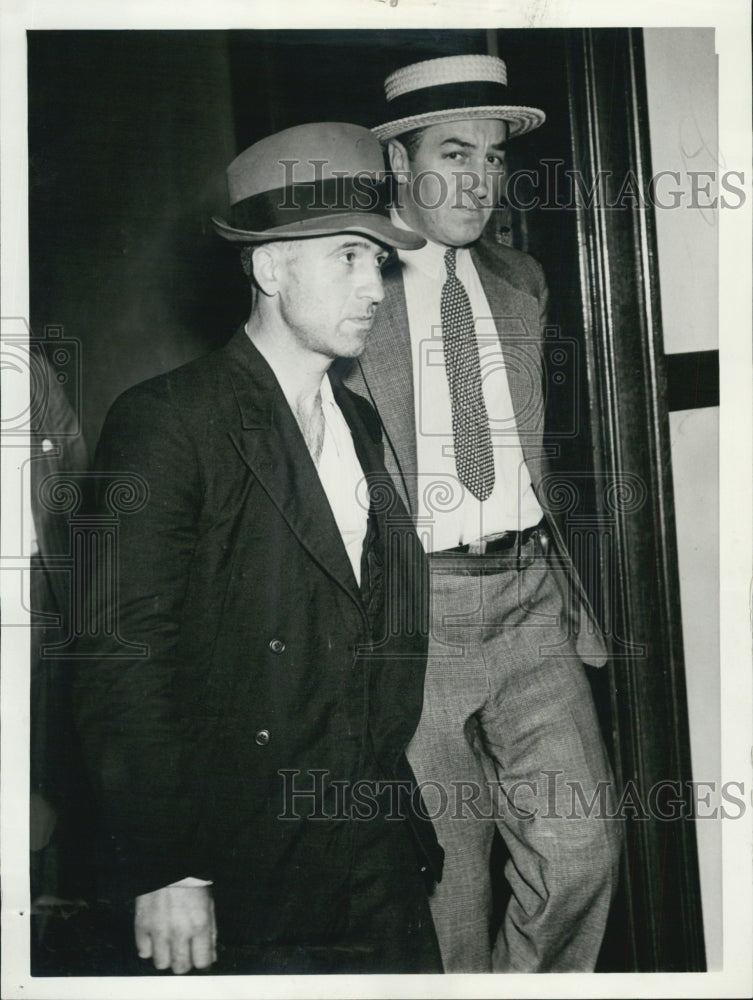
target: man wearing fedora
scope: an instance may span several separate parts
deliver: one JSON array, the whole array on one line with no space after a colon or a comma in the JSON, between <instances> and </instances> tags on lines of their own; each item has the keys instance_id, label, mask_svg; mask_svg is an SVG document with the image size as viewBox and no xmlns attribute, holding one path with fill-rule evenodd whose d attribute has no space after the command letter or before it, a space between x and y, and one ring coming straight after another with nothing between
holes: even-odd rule
<instances>
[{"instance_id":1,"label":"man wearing fedora","mask_svg":"<svg viewBox=\"0 0 753 1000\"><path fill-rule=\"evenodd\" d=\"M95 571L89 620L111 624L82 638L75 699L79 730L110 829L125 892L134 900L138 955L177 973L218 963L218 971L242 973L429 972L442 970L426 889L441 873L441 854L404 755L421 713L426 643L425 559L412 525L384 470L379 425L371 408L328 373L333 358L361 354L383 296L381 267L389 251L420 248L424 238L391 223L377 183L383 160L380 144L366 128L330 123L299 126L261 140L229 166L230 221L214 220L219 234L238 245L254 291L250 318L222 350L124 392L108 413L94 462L101 479L100 510L120 476L132 491L131 511L119 519L117 556Z\"/></svg>"},{"instance_id":2,"label":"man wearing fedora","mask_svg":"<svg viewBox=\"0 0 753 1000\"><path fill-rule=\"evenodd\" d=\"M383 424L387 467L429 554L431 626L423 714L408 754L445 853L444 876L430 899L446 972L591 970L595 965L617 876L621 830L602 815L613 794L611 773L582 662L603 665L606 653L547 495L542 388L542 337L547 293L541 267L529 255L480 237L500 199L506 142L543 124L544 112L510 100L504 61L481 55L432 59L397 70L386 79L387 121L372 130L386 146L397 190L392 221L427 237L425 248L399 257L384 273L385 297L364 354L346 364L347 384L373 402ZM491 848L495 823L510 852L505 874L512 893L499 929L492 925Z\"/></svg>"}]
</instances>

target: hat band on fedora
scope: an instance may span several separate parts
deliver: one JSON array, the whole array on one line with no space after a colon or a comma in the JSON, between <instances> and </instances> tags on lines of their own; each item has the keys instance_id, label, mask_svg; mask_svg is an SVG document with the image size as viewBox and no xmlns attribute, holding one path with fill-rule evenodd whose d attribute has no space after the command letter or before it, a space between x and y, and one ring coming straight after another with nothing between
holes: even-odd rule
<instances>
[{"instance_id":1,"label":"hat band on fedora","mask_svg":"<svg viewBox=\"0 0 753 1000\"><path fill-rule=\"evenodd\" d=\"M451 109L462 108L509 105L513 103L508 89L504 84L488 81L469 81L443 84L412 90L398 96L389 101L387 106L390 114L399 119Z\"/></svg>"},{"instance_id":2,"label":"hat band on fedora","mask_svg":"<svg viewBox=\"0 0 753 1000\"><path fill-rule=\"evenodd\" d=\"M260 232L291 224L310 222L318 218L335 214L373 214L388 215L388 198L386 184L368 173L360 176L337 177L282 187L251 196L230 207L230 222L236 229Z\"/></svg>"}]
</instances>

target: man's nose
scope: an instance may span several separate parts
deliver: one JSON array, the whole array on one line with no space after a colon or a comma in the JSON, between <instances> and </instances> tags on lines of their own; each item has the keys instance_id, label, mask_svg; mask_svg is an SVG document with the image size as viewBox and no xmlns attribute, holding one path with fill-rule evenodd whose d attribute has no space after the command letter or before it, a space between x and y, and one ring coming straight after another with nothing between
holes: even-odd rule
<instances>
[{"instance_id":1,"label":"man's nose","mask_svg":"<svg viewBox=\"0 0 753 1000\"><path fill-rule=\"evenodd\" d=\"M490 181L487 164L485 163L478 168L478 177L479 183L476 189L476 193L480 200L488 196L490 188Z\"/></svg>"},{"instance_id":2,"label":"man's nose","mask_svg":"<svg viewBox=\"0 0 753 1000\"><path fill-rule=\"evenodd\" d=\"M472 169L456 174L456 193L457 203L463 207L471 207L485 203L488 199L492 184L492 178L487 164L484 162L480 164L474 162Z\"/></svg>"},{"instance_id":3,"label":"man's nose","mask_svg":"<svg viewBox=\"0 0 753 1000\"><path fill-rule=\"evenodd\" d=\"M365 270L359 289L359 296L374 303L380 303L384 297L384 289L381 271L376 265L369 265Z\"/></svg>"}]
</instances>

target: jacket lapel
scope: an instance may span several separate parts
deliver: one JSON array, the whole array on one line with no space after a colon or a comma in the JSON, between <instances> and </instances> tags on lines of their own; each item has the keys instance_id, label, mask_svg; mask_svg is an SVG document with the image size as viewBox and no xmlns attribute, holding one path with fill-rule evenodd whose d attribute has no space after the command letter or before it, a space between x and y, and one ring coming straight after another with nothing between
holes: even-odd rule
<instances>
[{"instance_id":1,"label":"jacket lapel","mask_svg":"<svg viewBox=\"0 0 753 1000\"><path fill-rule=\"evenodd\" d=\"M317 472L294 417L272 371L242 329L228 345L229 373L241 419L229 431L238 452L300 542L314 560L360 605L360 594L347 553Z\"/></svg>"},{"instance_id":2,"label":"jacket lapel","mask_svg":"<svg viewBox=\"0 0 753 1000\"><path fill-rule=\"evenodd\" d=\"M541 331L542 319L538 300L534 295L523 292L506 280L480 243L472 249L472 255L498 330L519 437L524 456L536 495L547 516L547 522L554 537L561 567L554 559L552 564L565 600L565 607L569 607L571 582L573 581L590 622L586 625L582 607L578 612L580 624L577 628L577 650L582 660L598 667L606 662L606 648L594 612L571 557L556 513L551 510L540 488L547 466L543 434L545 407Z\"/></svg>"},{"instance_id":3,"label":"jacket lapel","mask_svg":"<svg viewBox=\"0 0 753 1000\"><path fill-rule=\"evenodd\" d=\"M382 421L386 445L385 464L397 483L402 484L405 505L415 515L417 507L417 460L412 359L407 310L401 269L398 261L384 276L385 298L379 307L376 320L366 349L360 360L360 368L368 394ZM505 363L513 408L524 456L535 482L540 480L542 472L543 398L541 383L540 319L537 300L505 279L496 260L488 259L482 246L476 245L471 252L495 322Z\"/></svg>"},{"instance_id":4,"label":"jacket lapel","mask_svg":"<svg viewBox=\"0 0 753 1000\"><path fill-rule=\"evenodd\" d=\"M380 533L374 497L381 497L381 482L375 482L375 473L379 480L385 476L381 444L382 438L378 420L374 413L372 427L368 427L358 410L353 397L344 387L339 376L330 369L330 378L335 400L351 431L357 458L368 486L368 510L367 529L362 552L360 590L371 628L372 636L380 633L378 615L384 604L384 565L382 544L378 541ZM367 497L361 495L358 502L363 503Z\"/></svg>"},{"instance_id":5,"label":"jacket lapel","mask_svg":"<svg viewBox=\"0 0 753 1000\"><path fill-rule=\"evenodd\" d=\"M385 270L384 281L385 297L379 308L366 348L359 362L368 395L382 422L385 445L385 464L396 483L402 485L402 496L407 508L415 514L417 503L417 459L412 359L407 310L400 263L397 259L393 266Z\"/></svg>"},{"instance_id":6,"label":"jacket lapel","mask_svg":"<svg viewBox=\"0 0 753 1000\"><path fill-rule=\"evenodd\" d=\"M372 429L367 426L358 410L351 394L344 386L340 377L330 369L329 376L335 400L343 415L352 433L355 451L363 472L366 477L375 472L383 472L383 464L381 460L381 445L382 437L377 416L373 417L374 425Z\"/></svg>"}]
</instances>

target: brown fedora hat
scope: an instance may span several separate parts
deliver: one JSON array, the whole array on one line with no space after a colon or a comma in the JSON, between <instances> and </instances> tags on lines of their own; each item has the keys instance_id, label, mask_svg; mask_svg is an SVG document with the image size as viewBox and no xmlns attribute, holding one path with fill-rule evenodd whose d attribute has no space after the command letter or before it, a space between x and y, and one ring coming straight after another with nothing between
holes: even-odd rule
<instances>
[{"instance_id":1,"label":"brown fedora hat","mask_svg":"<svg viewBox=\"0 0 753 1000\"><path fill-rule=\"evenodd\" d=\"M508 90L506 65L502 59L486 55L459 55L422 61L397 70L385 79L386 112L390 120L373 128L372 132L383 142L418 128L466 118L487 118L498 119L508 122L508 138L531 131L544 123L546 117L543 111L516 102Z\"/></svg>"},{"instance_id":2,"label":"brown fedora hat","mask_svg":"<svg viewBox=\"0 0 753 1000\"><path fill-rule=\"evenodd\" d=\"M288 129L257 142L238 156L226 170L230 205L229 219L212 218L215 229L225 239L240 243L253 243L331 235L342 232L356 232L392 248L416 249L425 245L425 239L412 231L397 228L390 222L384 178L384 160L380 143L368 129L347 123L311 123Z\"/></svg>"}]
</instances>

